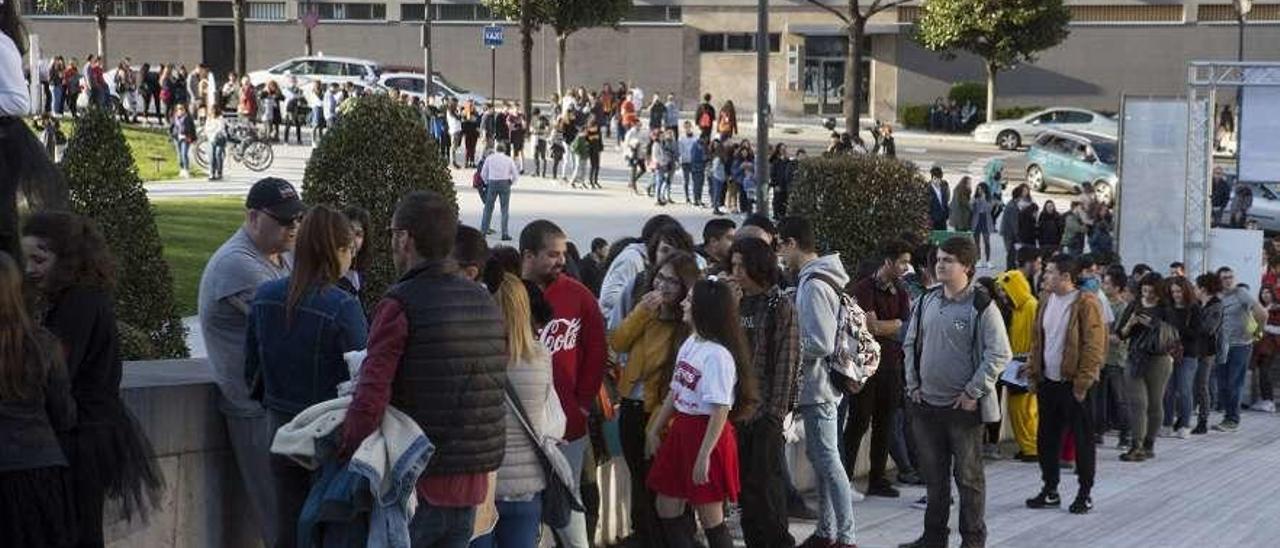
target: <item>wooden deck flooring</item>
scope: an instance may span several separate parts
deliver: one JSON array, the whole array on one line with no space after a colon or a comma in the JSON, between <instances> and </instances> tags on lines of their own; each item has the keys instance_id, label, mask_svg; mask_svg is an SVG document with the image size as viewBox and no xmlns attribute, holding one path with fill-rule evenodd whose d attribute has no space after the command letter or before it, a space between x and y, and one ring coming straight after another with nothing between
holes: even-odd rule
<instances>
[{"instance_id":1,"label":"wooden deck flooring","mask_svg":"<svg viewBox=\"0 0 1280 548\"><path fill-rule=\"evenodd\" d=\"M1140 464L1119 462L1115 436L1108 436L1106 445L1099 447L1093 512L1084 516L1070 515L1066 509L1076 492L1075 475L1064 470L1060 489L1064 507L1059 510L1029 510L1022 501L1037 494L1040 484L1038 465L1008 460L989 462L986 466L988 547L1035 548L1100 547L1219 548L1280 546L1280 416L1244 411L1240 431L1231 434L1214 432L1186 440L1158 438L1155 449L1158 458ZM923 529L923 512L909 505L924 493L923 487L901 486L901 499L869 498L854 505L858 545L863 548L892 546L915 539ZM813 532L813 523L792 521L792 531L798 543ZM958 546L956 507L952 506L951 546Z\"/></svg>"}]
</instances>

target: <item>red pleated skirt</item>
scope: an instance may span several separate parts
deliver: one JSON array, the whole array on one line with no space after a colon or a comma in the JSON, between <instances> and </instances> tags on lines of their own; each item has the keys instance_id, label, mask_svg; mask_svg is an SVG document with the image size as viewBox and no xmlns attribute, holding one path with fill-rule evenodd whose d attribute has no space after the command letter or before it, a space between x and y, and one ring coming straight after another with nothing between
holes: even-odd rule
<instances>
[{"instance_id":1,"label":"red pleated skirt","mask_svg":"<svg viewBox=\"0 0 1280 548\"><path fill-rule=\"evenodd\" d=\"M709 423L709 416L689 415L677 412L654 458L646 483L652 491L669 497L683 499L692 504L706 504L728 500L736 502L740 491L739 464L735 431L731 423L726 424L710 456L708 482L699 486L693 482L693 469Z\"/></svg>"}]
</instances>

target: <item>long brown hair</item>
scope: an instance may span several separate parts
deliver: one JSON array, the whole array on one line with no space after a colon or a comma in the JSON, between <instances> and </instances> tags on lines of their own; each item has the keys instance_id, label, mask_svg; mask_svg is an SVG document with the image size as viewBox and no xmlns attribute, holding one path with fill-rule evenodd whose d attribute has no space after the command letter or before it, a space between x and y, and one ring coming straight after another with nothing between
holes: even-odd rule
<instances>
[{"instance_id":1,"label":"long brown hair","mask_svg":"<svg viewBox=\"0 0 1280 548\"><path fill-rule=\"evenodd\" d=\"M296 307L309 292L335 283L343 275L339 253L350 253L354 238L350 222L345 215L324 205L317 205L308 212L299 229L295 253L294 269L289 280L286 302L286 322L291 323Z\"/></svg>"},{"instance_id":2,"label":"long brown hair","mask_svg":"<svg viewBox=\"0 0 1280 548\"><path fill-rule=\"evenodd\" d=\"M728 283L710 279L697 281L693 287L691 307L694 331L702 338L723 345L734 358L736 378L734 405L730 413L730 420L737 421L751 417L761 402L758 381L751 367L751 356L748 350L747 338L740 322L738 298Z\"/></svg>"},{"instance_id":3,"label":"long brown hair","mask_svg":"<svg viewBox=\"0 0 1280 548\"><path fill-rule=\"evenodd\" d=\"M701 275L696 258L690 253L683 251L674 251L654 268L650 280L650 287L656 288L656 279L659 274L666 266L670 265L681 282L680 296L687 295ZM661 386L669 386L674 370L680 343L689 337L692 328L682 320L679 302L677 302L673 311L663 311L659 313L659 319L665 321L669 317L673 318L678 324L673 341L664 362L665 366L661 371Z\"/></svg>"},{"instance_id":4,"label":"long brown hair","mask_svg":"<svg viewBox=\"0 0 1280 548\"><path fill-rule=\"evenodd\" d=\"M15 260L7 253L0 251L0 400L18 400L27 398L39 387L44 385L51 353L37 343L34 335L38 328L26 312L26 303L22 292L23 276ZM31 368L33 356L42 367Z\"/></svg>"},{"instance_id":5,"label":"long brown hair","mask_svg":"<svg viewBox=\"0 0 1280 548\"><path fill-rule=\"evenodd\" d=\"M22 229L22 235L40 239L42 248L54 255L55 261L52 269L44 283L45 297L53 297L72 287L92 288L112 292L115 286L115 263L102 234L91 220L78 214L65 211L43 211L31 215Z\"/></svg>"}]
</instances>

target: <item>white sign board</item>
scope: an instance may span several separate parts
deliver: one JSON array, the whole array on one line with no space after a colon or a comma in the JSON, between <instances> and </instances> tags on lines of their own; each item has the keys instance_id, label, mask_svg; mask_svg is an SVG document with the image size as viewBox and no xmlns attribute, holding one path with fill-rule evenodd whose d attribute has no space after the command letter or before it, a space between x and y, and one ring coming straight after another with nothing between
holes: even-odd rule
<instances>
[{"instance_id":1,"label":"white sign board","mask_svg":"<svg viewBox=\"0 0 1280 548\"><path fill-rule=\"evenodd\" d=\"M1240 158L1239 165L1239 178L1245 181L1280 181L1280 140L1275 137L1280 134L1280 87L1256 86L1245 86L1242 91L1242 104L1239 111L1239 133L1238 146ZM1257 69L1246 69L1246 81L1256 77L1262 77L1262 73L1254 74Z\"/></svg>"},{"instance_id":2,"label":"white sign board","mask_svg":"<svg viewBox=\"0 0 1280 548\"><path fill-rule=\"evenodd\" d=\"M1171 262L1184 262L1184 220L1186 216L1186 150L1188 112L1186 99L1177 98L1126 97L1122 102L1117 249L1126 264L1146 263L1159 270Z\"/></svg>"},{"instance_id":3,"label":"white sign board","mask_svg":"<svg viewBox=\"0 0 1280 548\"><path fill-rule=\"evenodd\" d=\"M1255 295L1260 288L1264 268L1262 255L1264 235L1262 231L1254 230L1219 228L1210 229L1207 269L1214 273L1219 267L1228 266L1235 272L1237 283L1248 284Z\"/></svg>"}]
</instances>

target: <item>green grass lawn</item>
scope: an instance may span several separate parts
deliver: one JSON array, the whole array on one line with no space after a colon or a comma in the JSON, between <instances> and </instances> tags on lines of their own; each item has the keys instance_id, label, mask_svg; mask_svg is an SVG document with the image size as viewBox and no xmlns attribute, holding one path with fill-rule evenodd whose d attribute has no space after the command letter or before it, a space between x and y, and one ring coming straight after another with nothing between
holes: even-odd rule
<instances>
[{"instance_id":1,"label":"green grass lawn","mask_svg":"<svg viewBox=\"0 0 1280 548\"><path fill-rule=\"evenodd\" d=\"M122 130L129 145L140 176L144 182L148 181L178 179L179 173L176 150L167 132L162 128L124 125ZM75 128L75 122L68 117L59 121L61 130L70 140ZM191 153L191 177L204 176L203 170L195 163L193 149ZM161 158L158 164L153 158ZM41 133L33 129L38 137Z\"/></svg>"},{"instance_id":2,"label":"green grass lawn","mask_svg":"<svg viewBox=\"0 0 1280 548\"><path fill-rule=\"evenodd\" d=\"M185 317L196 314L198 287L204 267L213 253L244 222L244 199L233 197L213 198L176 198L151 200L156 212L156 221L164 249L164 256L170 267L174 280L175 297L179 314Z\"/></svg>"}]
</instances>

